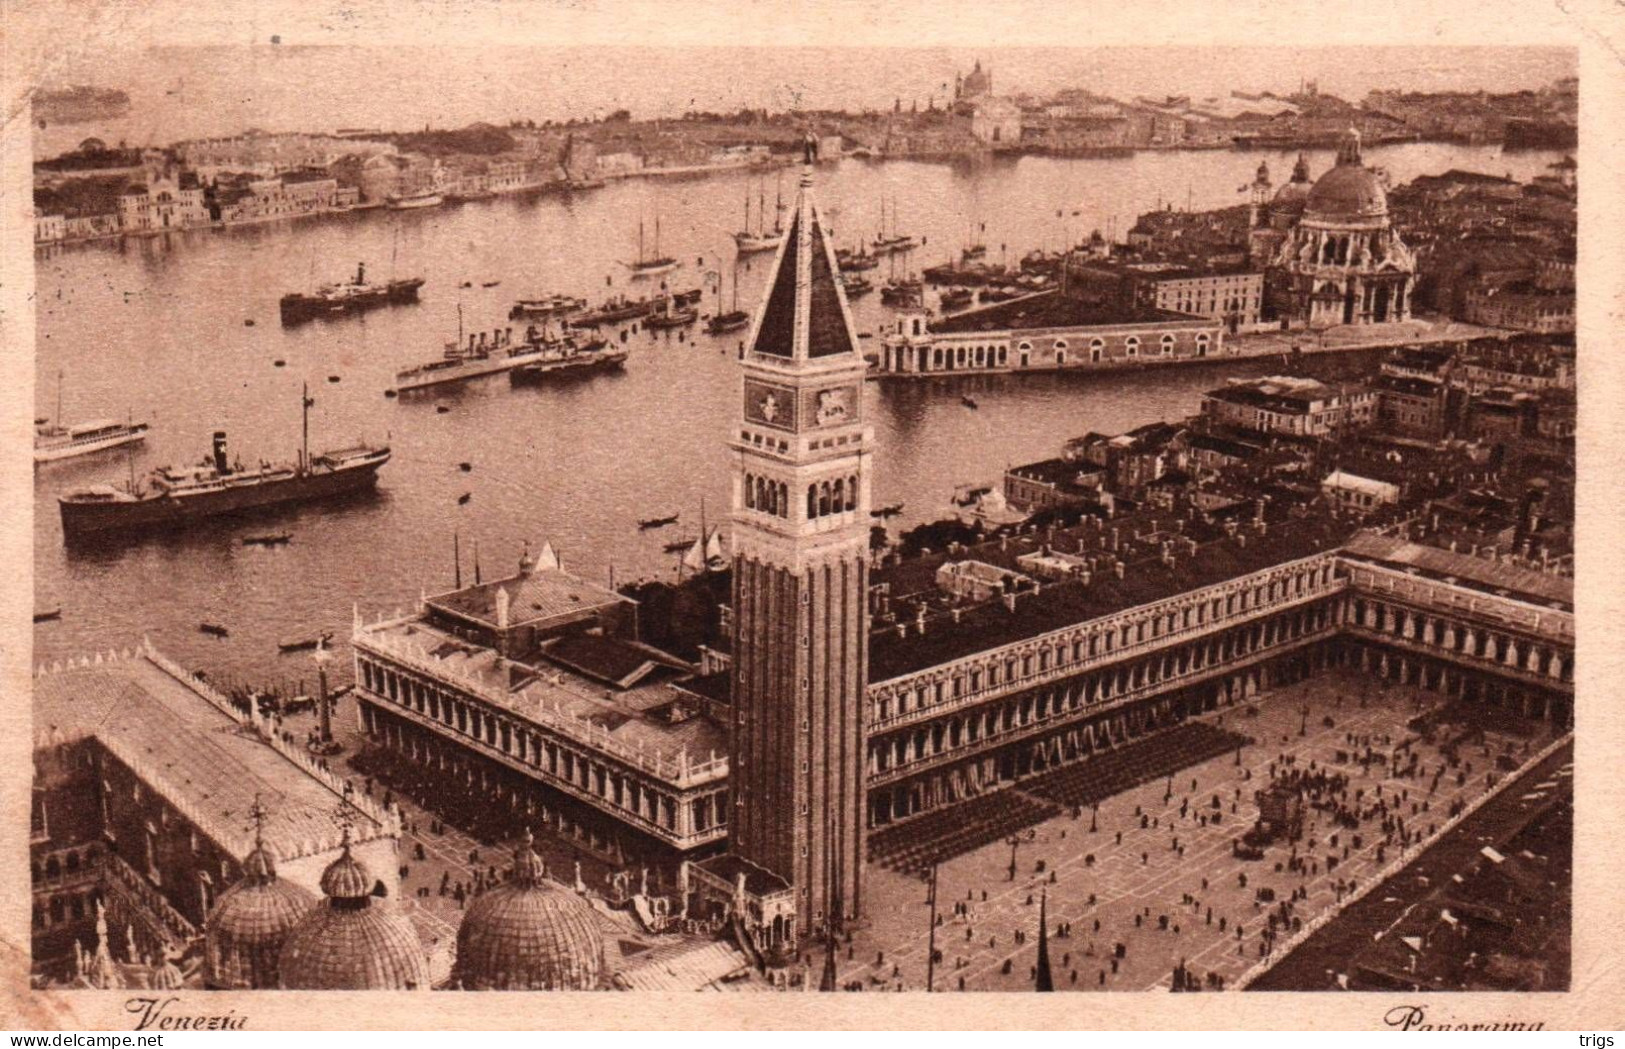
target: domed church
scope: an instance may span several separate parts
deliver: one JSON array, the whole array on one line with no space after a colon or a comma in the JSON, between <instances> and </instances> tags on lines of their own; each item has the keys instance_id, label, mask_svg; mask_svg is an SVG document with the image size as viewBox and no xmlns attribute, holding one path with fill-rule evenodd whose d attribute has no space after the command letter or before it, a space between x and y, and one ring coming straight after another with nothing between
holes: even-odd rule
<instances>
[{"instance_id":1,"label":"domed church","mask_svg":"<svg viewBox=\"0 0 1625 1049\"><path fill-rule=\"evenodd\" d=\"M392 899L375 899L377 883L366 867L352 855L349 826L345 825L341 855L323 872L320 884L324 897L289 934L279 958L281 987L304 990L400 990L429 989L430 978L426 954L415 927Z\"/></svg>"},{"instance_id":2,"label":"domed church","mask_svg":"<svg viewBox=\"0 0 1625 1049\"><path fill-rule=\"evenodd\" d=\"M254 849L245 860L243 877L220 896L208 916L205 929L204 983L207 988L233 990L277 987L279 983L280 955L289 934L316 905L315 897L305 888L277 877L274 860L264 840L262 829L257 828Z\"/></svg>"},{"instance_id":3,"label":"domed church","mask_svg":"<svg viewBox=\"0 0 1625 1049\"><path fill-rule=\"evenodd\" d=\"M1335 165L1303 192L1308 170L1301 160L1292 182L1282 188L1271 207L1271 224L1290 220L1302 208L1271 261L1277 277L1278 303L1291 325L1323 328L1338 325L1386 323L1408 320L1416 262L1391 225L1385 192L1377 174L1363 164L1359 132L1351 128L1341 140Z\"/></svg>"}]
</instances>

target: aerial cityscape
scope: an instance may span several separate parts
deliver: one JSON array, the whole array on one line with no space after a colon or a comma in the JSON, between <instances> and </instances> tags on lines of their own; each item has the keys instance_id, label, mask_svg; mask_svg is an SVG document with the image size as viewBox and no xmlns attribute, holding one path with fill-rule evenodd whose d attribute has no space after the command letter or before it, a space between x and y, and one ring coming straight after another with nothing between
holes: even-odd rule
<instances>
[{"instance_id":1,"label":"aerial cityscape","mask_svg":"<svg viewBox=\"0 0 1625 1049\"><path fill-rule=\"evenodd\" d=\"M36 988L895 992L1552 991L1571 987L1575 683L1577 66L1570 52L1483 48L1428 88L1389 56L1281 52L1267 79L1243 56L1169 94L1108 56L1076 84L999 48L963 57L909 52L861 98L862 56L837 50L788 60L809 87L788 95L696 78L671 89L683 107L562 92L464 121L470 97L390 123L368 102L262 111L266 126L164 122L210 90L281 99L313 69L181 51L106 63L130 78L67 80L33 97L35 310L32 978ZM603 56L553 53L566 80ZM339 48L289 62L365 64Z\"/></svg>"}]
</instances>

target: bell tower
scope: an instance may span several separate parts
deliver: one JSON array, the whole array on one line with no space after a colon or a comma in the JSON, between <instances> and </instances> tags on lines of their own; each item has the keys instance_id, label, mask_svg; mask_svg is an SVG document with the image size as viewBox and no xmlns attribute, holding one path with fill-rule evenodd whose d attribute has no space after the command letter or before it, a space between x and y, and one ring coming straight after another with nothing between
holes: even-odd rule
<instances>
[{"instance_id":1,"label":"bell tower","mask_svg":"<svg viewBox=\"0 0 1625 1049\"><path fill-rule=\"evenodd\" d=\"M863 416L865 368L827 229L811 196L813 147L810 141L797 195L743 359L740 418L727 444L733 461L733 603L732 722L730 734L730 851L785 879L795 891L797 933L839 928L859 914L864 813L862 703L867 684L867 589L872 430Z\"/></svg>"}]
</instances>

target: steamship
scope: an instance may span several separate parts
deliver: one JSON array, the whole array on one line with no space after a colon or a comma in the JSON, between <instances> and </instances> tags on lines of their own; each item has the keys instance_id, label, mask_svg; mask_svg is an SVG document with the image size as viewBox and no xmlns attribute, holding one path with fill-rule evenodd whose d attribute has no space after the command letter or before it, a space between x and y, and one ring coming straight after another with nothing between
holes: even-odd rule
<instances>
[{"instance_id":1,"label":"steamship","mask_svg":"<svg viewBox=\"0 0 1625 1049\"><path fill-rule=\"evenodd\" d=\"M359 264L354 278L347 282L322 286L312 293L290 293L283 296L279 303L282 322L287 326L320 317L334 316L371 309L385 305L411 303L418 301L418 291L425 282L423 278L392 280L382 285L367 282L364 264Z\"/></svg>"},{"instance_id":2,"label":"steamship","mask_svg":"<svg viewBox=\"0 0 1625 1049\"><path fill-rule=\"evenodd\" d=\"M61 517L66 538L135 530L182 526L202 518L255 511L271 507L323 499L364 489L375 484L377 471L390 459L390 448L362 444L312 455L308 449L308 438L297 463L261 463L249 466L228 460L226 432L215 431L211 458L198 464L160 467L143 481L126 489L103 483L75 490L58 498ZM308 433L309 396L304 397Z\"/></svg>"}]
</instances>

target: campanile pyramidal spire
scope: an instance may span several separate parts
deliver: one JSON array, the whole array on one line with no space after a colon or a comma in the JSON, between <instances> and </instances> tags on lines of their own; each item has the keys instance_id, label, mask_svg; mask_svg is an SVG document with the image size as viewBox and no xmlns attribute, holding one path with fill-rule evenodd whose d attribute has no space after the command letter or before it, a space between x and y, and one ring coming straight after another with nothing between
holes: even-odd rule
<instances>
[{"instance_id":1,"label":"campanile pyramidal spire","mask_svg":"<svg viewBox=\"0 0 1625 1049\"><path fill-rule=\"evenodd\" d=\"M813 147L810 143L785 238L773 263L766 300L751 329L743 362L741 417L728 444L733 463L733 602L735 626L730 744L731 851L785 879L795 890L798 934L838 928L859 914L864 813L862 703L867 683L867 560L872 432L864 419L862 394L866 368L839 278L834 249L811 192Z\"/></svg>"}]
</instances>

